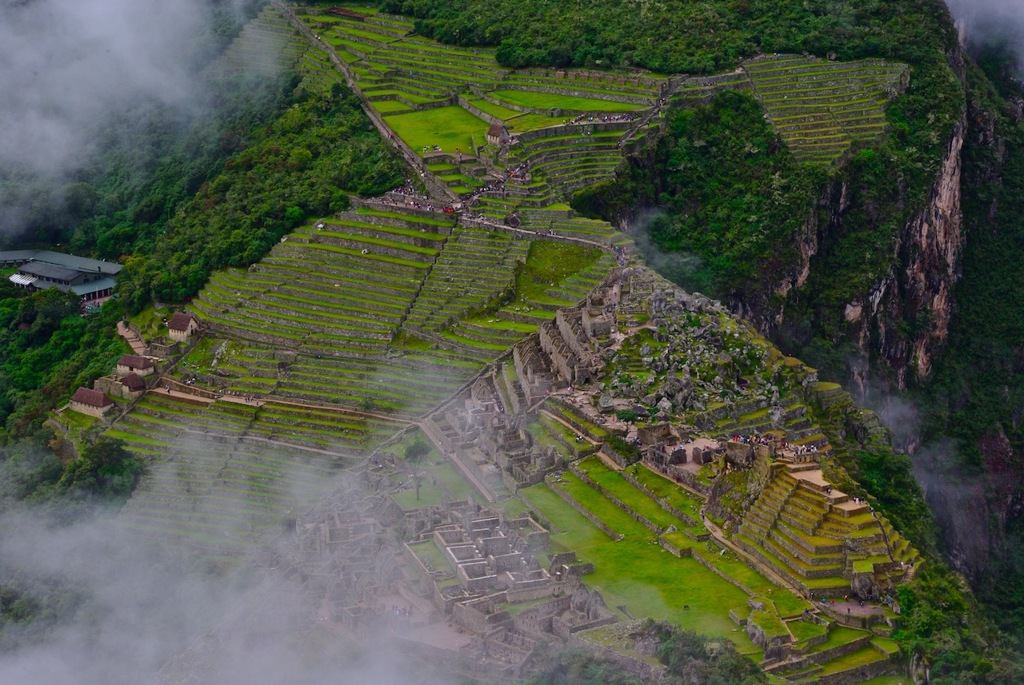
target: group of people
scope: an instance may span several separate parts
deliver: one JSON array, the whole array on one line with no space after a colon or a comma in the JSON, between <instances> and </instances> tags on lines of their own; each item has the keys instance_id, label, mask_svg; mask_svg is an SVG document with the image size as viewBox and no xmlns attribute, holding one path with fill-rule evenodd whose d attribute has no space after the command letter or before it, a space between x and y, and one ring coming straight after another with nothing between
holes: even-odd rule
<instances>
[{"instance_id":1,"label":"group of people","mask_svg":"<svg viewBox=\"0 0 1024 685\"><path fill-rule=\"evenodd\" d=\"M471 203L484 193L493 192L501 192L503 197L507 196L507 191L504 185L511 180L516 180L529 181L528 173L529 165L529 161L524 161L518 165L513 169L508 167L504 168L501 178L495 180L483 186L478 188L463 198L467 204Z\"/></svg>"},{"instance_id":2,"label":"group of people","mask_svg":"<svg viewBox=\"0 0 1024 685\"><path fill-rule=\"evenodd\" d=\"M389 194L384 196L383 201L386 204L391 204L419 209L425 209L429 211L434 211L434 206L429 197L420 193L412 186L411 181L406 181L406 184L395 189L391 190ZM390 195L398 196L398 198L391 200Z\"/></svg>"},{"instance_id":3,"label":"group of people","mask_svg":"<svg viewBox=\"0 0 1024 685\"><path fill-rule=\"evenodd\" d=\"M426 209L433 211L434 207L429 197L419 192L413 185L411 179L407 179L403 185L393 189L381 199L384 204L392 204L396 206L405 206L420 209Z\"/></svg>"},{"instance_id":4,"label":"group of people","mask_svg":"<svg viewBox=\"0 0 1024 685\"><path fill-rule=\"evenodd\" d=\"M731 437L732 441L747 444L772 445L783 451L789 451L796 455L803 455L813 453L817 453L817 446L813 445L798 445L790 443L785 440L769 435L751 434L753 435L742 435L736 434Z\"/></svg>"},{"instance_id":5,"label":"group of people","mask_svg":"<svg viewBox=\"0 0 1024 685\"><path fill-rule=\"evenodd\" d=\"M777 439L766 435L741 435L737 434L732 436L732 441L747 444L755 444L768 445L777 443Z\"/></svg>"},{"instance_id":6,"label":"group of people","mask_svg":"<svg viewBox=\"0 0 1024 685\"><path fill-rule=\"evenodd\" d=\"M396 616L404 618L411 616L412 612L411 608L394 606L392 608L392 613Z\"/></svg>"},{"instance_id":7,"label":"group of people","mask_svg":"<svg viewBox=\"0 0 1024 685\"><path fill-rule=\"evenodd\" d=\"M634 120L634 115L631 113L622 113L618 114L604 114L600 115L588 114L581 114L570 120L565 120L564 124L601 123L626 122L630 122Z\"/></svg>"},{"instance_id":8,"label":"group of people","mask_svg":"<svg viewBox=\"0 0 1024 685\"><path fill-rule=\"evenodd\" d=\"M616 258L617 263L619 266L623 266L627 264L628 258L628 254L623 246L613 246Z\"/></svg>"}]
</instances>

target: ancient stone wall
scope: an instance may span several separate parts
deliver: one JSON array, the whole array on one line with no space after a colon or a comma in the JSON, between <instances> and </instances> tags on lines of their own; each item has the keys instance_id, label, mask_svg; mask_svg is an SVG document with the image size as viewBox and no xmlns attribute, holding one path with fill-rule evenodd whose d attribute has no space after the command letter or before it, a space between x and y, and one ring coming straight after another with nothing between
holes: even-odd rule
<instances>
[{"instance_id":1,"label":"ancient stone wall","mask_svg":"<svg viewBox=\"0 0 1024 685\"><path fill-rule=\"evenodd\" d=\"M623 537L613 531L574 499L558 487L550 483L550 489L564 501L575 510L582 515L612 539L617 541Z\"/></svg>"},{"instance_id":2,"label":"ancient stone wall","mask_svg":"<svg viewBox=\"0 0 1024 685\"><path fill-rule=\"evenodd\" d=\"M606 497L622 511L646 528L657 534L664 532L657 525L645 518L591 478L574 464L569 464L569 470L582 481Z\"/></svg>"},{"instance_id":3,"label":"ancient stone wall","mask_svg":"<svg viewBox=\"0 0 1024 685\"><path fill-rule=\"evenodd\" d=\"M645 485L635 478L632 474L629 469L624 469L620 472L625 480L657 502L661 507L674 516L684 522L688 522L693 525L697 525L697 522L689 515L674 507L665 499L659 497Z\"/></svg>"}]
</instances>

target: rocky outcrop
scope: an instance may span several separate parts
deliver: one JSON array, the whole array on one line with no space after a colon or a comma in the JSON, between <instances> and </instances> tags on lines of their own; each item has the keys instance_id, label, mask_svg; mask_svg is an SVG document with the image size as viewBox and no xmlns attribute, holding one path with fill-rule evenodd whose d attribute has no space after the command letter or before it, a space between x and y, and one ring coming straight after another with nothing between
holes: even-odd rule
<instances>
[{"instance_id":1,"label":"rocky outcrop","mask_svg":"<svg viewBox=\"0 0 1024 685\"><path fill-rule=\"evenodd\" d=\"M963 117L954 128L937 178L933 185L927 206L907 223L898 241L897 256L892 269L872 289L864 301L852 301L845 310L847 321L860 325L857 335L858 346L867 356L875 356L891 370L894 385L904 389L911 373L919 379L929 375L935 353L941 349L947 338L953 309L952 288L961 275L961 258L964 240L961 204L961 156L966 126ZM909 330L909 335L897 333Z\"/></svg>"},{"instance_id":2,"label":"rocky outcrop","mask_svg":"<svg viewBox=\"0 0 1024 685\"><path fill-rule=\"evenodd\" d=\"M878 361L895 386L903 389L911 378L924 378L930 373L933 359L947 339L953 307L952 288L961 275L961 259L964 241L961 182L962 153L967 127L965 114L951 131L939 170L923 209L910 216L894 239L892 265L867 291L847 302L840 316L865 363L858 366L864 370L852 380L866 387L869 359ZM769 281L752 300L729 300L731 310L753 322L761 332L770 337L798 322L790 321L787 306L792 297L814 300L814 294L800 292L809 284L814 268L823 268L814 262L830 250L835 237L847 232L852 207L863 202L844 174L838 174L827 184L799 234L794 236L794 260L785 268L765 275ZM901 187L897 204L904 203Z\"/></svg>"}]
</instances>

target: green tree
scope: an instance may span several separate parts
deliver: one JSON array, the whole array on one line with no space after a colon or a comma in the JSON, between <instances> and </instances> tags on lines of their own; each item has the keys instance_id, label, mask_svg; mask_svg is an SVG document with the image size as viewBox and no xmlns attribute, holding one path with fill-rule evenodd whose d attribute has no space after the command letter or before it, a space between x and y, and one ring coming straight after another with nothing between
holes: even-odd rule
<instances>
[{"instance_id":1,"label":"green tree","mask_svg":"<svg viewBox=\"0 0 1024 685\"><path fill-rule=\"evenodd\" d=\"M139 457L127 450L121 441L105 436L101 436L82 450L80 457L68 464L58 484L58 488L71 492L80 492L95 496L105 501L123 501L129 496L145 470L145 462Z\"/></svg>"},{"instance_id":2,"label":"green tree","mask_svg":"<svg viewBox=\"0 0 1024 685\"><path fill-rule=\"evenodd\" d=\"M404 457L407 462L415 464L419 462L430 453L430 446L422 440L416 440L405 447L404 452Z\"/></svg>"}]
</instances>

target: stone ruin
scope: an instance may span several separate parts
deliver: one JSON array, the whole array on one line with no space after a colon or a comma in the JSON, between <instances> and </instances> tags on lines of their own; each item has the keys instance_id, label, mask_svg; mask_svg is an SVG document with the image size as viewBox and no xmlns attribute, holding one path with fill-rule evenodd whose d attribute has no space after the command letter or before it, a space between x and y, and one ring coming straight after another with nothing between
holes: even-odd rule
<instances>
[{"instance_id":1,"label":"stone ruin","mask_svg":"<svg viewBox=\"0 0 1024 685\"><path fill-rule=\"evenodd\" d=\"M583 323L585 307L558 310L554 322L547 322L540 327L539 340L541 348L547 356L552 370L564 384L577 385L589 383L597 377L604 365L604 359L595 340L589 335Z\"/></svg>"},{"instance_id":2,"label":"stone ruin","mask_svg":"<svg viewBox=\"0 0 1024 685\"><path fill-rule=\"evenodd\" d=\"M503 481L513 489L539 483L548 474L565 466L555 447L538 445L526 429L529 417L525 412L516 413L508 411L492 376L479 379L466 391L446 408L433 414L424 421L424 428L447 455L455 459L466 469L470 470L482 481L493 485Z\"/></svg>"},{"instance_id":3,"label":"stone ruin","mask_svg":"<svg viewBox=\"0 0 1024 685\"><path fill-rule=\"evenodd\" d=\"M474 504L467 504L448 507L447 522L419 534L417 542L431 542L451 566L465 597L475 597L491 591L505 591L515 596L529 594L550 595L553 580L533 555L534 551L545 548L549 541L548 532L528 516L506 520L502 515ZM434 596L446 603L452 593L445 593L443 587L434 587ZM429 573L430 571L418 556L414 545L406 544L405 548Z\"/></svg>"},{"instance_id":4,"label":"stone ruin","mask_svg":"<svg viewBox=\"0 0 1024 685\"><path fill-rule=\"evenodd\" d=\"M512 354L513 362L517 377L515 381L509 382L506 376L502 376L506 384L510 386L510 394L518 399L521 395L527 407L531 406L545 399L556 384L556 378L549 370L547 361L537 338L531 336L513 346ZM514 407L515 412L521 411L520 407Z\"/></svg>"}]
</instances>

